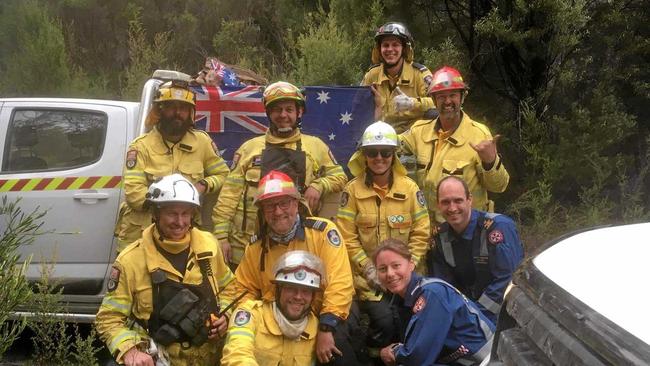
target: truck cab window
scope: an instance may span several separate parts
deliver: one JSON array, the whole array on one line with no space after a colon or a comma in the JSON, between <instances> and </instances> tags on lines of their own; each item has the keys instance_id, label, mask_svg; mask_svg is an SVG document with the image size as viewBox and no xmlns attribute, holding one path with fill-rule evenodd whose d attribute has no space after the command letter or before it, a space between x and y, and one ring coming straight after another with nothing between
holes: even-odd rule
<instances>
[{"instance_id":1,"label":"truck cab window","mask_svg":"<svg viewBox=\"0 0 650 366\"><path fill-rule=\"evenodd\" d=\"M3 172L41 171L52 170L64 170L88 165L100 159L103 150L108 118L105 114L96 112L67 110L50 110L46 109L28 110L20 109L13 112L8 130L2 167Z\"/></svg>"}]
</instances>

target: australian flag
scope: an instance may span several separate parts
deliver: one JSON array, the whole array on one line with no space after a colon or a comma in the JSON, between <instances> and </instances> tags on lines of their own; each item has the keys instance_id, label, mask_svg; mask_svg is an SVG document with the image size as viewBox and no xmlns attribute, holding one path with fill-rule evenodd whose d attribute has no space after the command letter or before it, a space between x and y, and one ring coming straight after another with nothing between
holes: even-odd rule
<instances>
[{"instance_id":1,"label":"australian flag","mask_svg":"<svg viewBox=\"0 0 650 366\"><path fill-rule=\"evenodd\" d=\"M307 100L306 109L302 119L302 132L319 137L327 144L339 163L345 168L348 160L355 150L364 130L374 120L374 99L369 87L330 87L310 86L305 88L305 95ZM193 88L196 93L196 127L209 133L219 148L222 156L230 164L234 153L244 141L266 132L269 122L261 99L262 93L259 86L228 87L215 88L202 86Z\"/></svg>"}]
</instances>

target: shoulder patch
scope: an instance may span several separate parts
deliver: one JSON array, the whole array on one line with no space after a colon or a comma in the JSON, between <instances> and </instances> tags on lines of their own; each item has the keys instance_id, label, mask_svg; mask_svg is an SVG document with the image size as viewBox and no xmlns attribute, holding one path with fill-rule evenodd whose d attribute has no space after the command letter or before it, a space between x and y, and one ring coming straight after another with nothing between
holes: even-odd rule
<instances>
[{"instance_id":1,"label":"shoulder patch","mask_svg":"<svg viewBox=\"0 0 650 366\"><path fill-rule=\"evenodd\" d=\"M110 292L114 291L117 287L119 283L119 280L121 273L120 269L115 266L112 266L109 278L107 285L107 291Z\"/></svg>"},{"instance_id":2,"label":"shoulder patch","mask_svg":"<svg viewBox=\"0 0 650 366\"><path fill-rule=\"evenodd\" d=\"M319 231L324 231L327 226L327 222L324 221L311 218L309 218L304 220L304 226L307 227L315 229Z\"/></svg>"},{"instance_id":3,"label":"shoulder patch","mask_svg":"<svg viewBox=\"0 0 650 366\"><path fill-rule=\"evenodd\" d=\"M428 71L428 69L425 65L414 62L413 61L412 66L422 72Z\"/></svg>"},{"instance_id":4,"label":"shoulder patch","mask_svg":"<svg viewBox=\"0 0 650 366\"><path fill-rule=\"evenodd\" d=\"M412 312L415 314L419 312L423 309L424 309L426 305L426 301L424 297L424 295L421 295L416 301L412 309Z\"/></svg>"},{"instance_id":5,"label":"shoulder patch","mask_svg":"<svg viewBox=\"0 0 650 366\"><path fill-rule=\"evenodd\" d=\"M242 326L248 323L249 323L251 317L251 313L245 310L239 310L236 314L234 320L234 324L237 326Z\"/></svg>"},{"instance_id":6,"label":"shoulder patch","mask_svg":"<svg viewBox=\"0 0 650 366\"><path fill-rule=\"evenodd\" d=\"M420 189L416 194L417 200L421 207L422 205L422 207L426 206L426 201L424 195L424 194Z\"/></svg>"},{"instance_id":7,"label":"shoulder patch","mask_svg":"<svg viewBox=\"0 0 650 366\"><path fill-rule=\"evenodd\" d=\"M349 194L348 192L344 192L341 194L340 203L340 207L345 207L347 204L349 200Z\"/></svg>"},{"instance_id":8,"label":"shoulder patch","mask_svg":"<svg viewBox=\"0 0 650 366\"><path fill-rule=\"evenodd\" d=\"M495 245L503 242L504 238L504 237L503 233L499 230L495 229L488 234L488 239L491 244L495 244Z\"/></svg>"},{"instance_id":9,"label":"shoulder patch","mask_svg":"<svg viewBox=\"0 0 650 366\"><path fill-rule=\"evenodd\" d=\"M138 151L135 149L131 149L127 152L126 157L126 162L125 164L127 169L132 169L136 166L137 162L137 155Z\"/></svg>"},{"instance_id":10,"label":"shoulder patch","mask_svg":"<svg viewBox=\"0 0 650 366\"><path fill-rule=\"evenodd\" d=\"M341 239L339 234L337 230L336 229L332 229L327 232L327 238L329 243L335 247L339 247L341 244Z\"/></svg>"}]
</instances>

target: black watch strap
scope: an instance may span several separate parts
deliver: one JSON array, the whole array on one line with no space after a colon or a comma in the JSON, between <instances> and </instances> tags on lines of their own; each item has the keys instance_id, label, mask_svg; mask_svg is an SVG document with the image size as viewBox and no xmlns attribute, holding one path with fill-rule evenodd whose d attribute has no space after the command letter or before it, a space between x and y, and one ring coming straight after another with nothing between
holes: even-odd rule
<instances>
[{"instance_id":1,"label":"black watch strap","mask_svg":"<svg viewBox=\"0 0 650 366\"><path fill-rule=\"evenodd\" d=\"M336 328L328 324L321 323L320 325L319 323L319 330L325 332L329 332L334 333Z\"/></svg>"}]
</instances>

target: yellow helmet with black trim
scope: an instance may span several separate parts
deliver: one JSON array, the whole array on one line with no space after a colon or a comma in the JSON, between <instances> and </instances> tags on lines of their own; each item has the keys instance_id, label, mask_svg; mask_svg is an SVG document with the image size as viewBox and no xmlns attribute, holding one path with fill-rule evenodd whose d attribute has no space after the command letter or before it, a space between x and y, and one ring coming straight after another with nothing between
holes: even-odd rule
<instances>
[{"instance_id":1,"label":"yellow helmet with black trim","mask_svg":"<svg viewBox=\"0 0 650 366\"><path fill-rule=\"evenodd\" d=\"M269 85L264 89L262 98L265 108L267 108L272 104L278 101L285 100L295 100L299 107L305 108L305 97L301 90L293 84L283 81L279 81Z\"/></svg>"}]
</instances>

